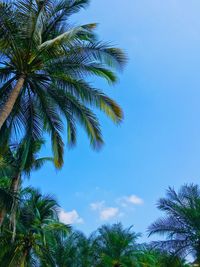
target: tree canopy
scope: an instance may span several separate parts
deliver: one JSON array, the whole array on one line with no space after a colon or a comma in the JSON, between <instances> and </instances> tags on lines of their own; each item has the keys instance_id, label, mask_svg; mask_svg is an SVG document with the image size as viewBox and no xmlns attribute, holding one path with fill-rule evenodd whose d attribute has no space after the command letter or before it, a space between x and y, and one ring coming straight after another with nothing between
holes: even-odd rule
<instances>
[{"instance_id":1,"label":"tree canopy","mask_svg":"<svg viewBox=\"0 0 200 267\"><path fill-rule=\"evenodd\" d=\"M88 5L89 0L77 0L73 1L65 0L51 1L21 0L17 1L0 1L0 110L0 141L1 147L16 135L18 140L21 136L30 139L40 139L45 133L50 134L55 165L60 168L63 163L64 141L65 134L69 145L74 145L76 141L77 122L83 126L90 140L92 147L99 148L103 143L101 128L97 117L91 107L101 110L116 123L122 122L123 114L118 104L110 98L100 89L94 87L89 81L89 77L93 76L102 78L110 83L114 83L118 80L114 70L122 69L126 61L126 57L122 50L99 40L95 33L96 24L92 23L73 27L70 23L70 17Z\"/></svg>"},{"instance_id":2,"label":"tree canopy","mask_svg":"<svg viewBox=\"0 0 200 267\"><path fill-rule=\"evenodd\" d=\"M171 186L168 190L165 198L161 198L158 203L158 208L166 214L164 217L160 218L153 223L149 228L149 235L158 234L166 237L166 240L154 242L153 245L161 249L166 251L170 251L175 254L185 257L189 255L194 255L199 265L200 263L200 189L198 185L191 184L191 185L183 185L177 193Z\"/></svg>"}]
</instances>

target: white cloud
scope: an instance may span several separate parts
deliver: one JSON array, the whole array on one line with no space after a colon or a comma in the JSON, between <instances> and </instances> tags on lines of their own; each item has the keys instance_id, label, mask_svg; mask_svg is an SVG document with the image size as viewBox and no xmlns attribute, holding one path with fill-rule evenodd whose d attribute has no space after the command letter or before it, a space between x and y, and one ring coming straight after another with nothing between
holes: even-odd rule
<instances>
[{"instance_id":1,"label":"white cloud","mask_svg":"<svg viewBox=\"0 0 200 267\"><path fill-rule=\"evenodd\" d=\"M100 201L102 202L98 202L92 203L90 204L90 208L94 211L98 211L100 219L104 221L109 220L113 218L118 216L119 214L119 209L116 207L108 207L105 205L105 201Z\"/></svg>"},{"instance_id":2,"label":"white cloud","mask_svg":"<svg viewBox=\"0 0 200 267\"><path fill-rule=\"evenodd\" d=\"M118 208L110 207L105 207L107 208L103 208L100 212L100 219L104 221L109 220L119 215L119 210Z\"/></svg>"},{"instance_id":3,"label":"white cloud","mask_svg":"<svg viewBox=\"0 0 200 267\"><path fill-rule=\"evenodd\" d=\"M125 196L117 200L117 203L123 207L125 208L126 207L129 205L142 205L144 203L143 199L135 195L131 195L129 196Z\"/></svg>"},{"instance_id":4,"label":"white cloud","mask_svg":"<svg viewBox=\"0 0 200 267\"><path fill-rule=\"evenodd\" d=\"M104 201L100 201L102 202L98 202L92 203L90 205L91 209L95 211L98 210L100 210L104 207L105 203Z\"/></svg>"},{"instance_id":5,"label":"white cloud","mask_svg":"<svg viewBox=\"0 0 200 267\"><path fill-rule=\"evenodd\" d=\"M107 206L105 201L101 201L92 203L90 205L91 210L98 213L100 220L105 221L107 221L115 218L119 218L125 216L125 212L131 208L133 208L130 206L141 205L145 202L141 198L137 196L132 194L133 195L125 196L124 196L116 200L116 202L117 206Z\"/></svg>"},{"instance_id":6,"label":"white cloud","mask_svg":"<svg viewBox=\"0 0 200 267\"><path fill-rule=\"evenodd\" d=\"M142 199L139 197L135 195L131 195L126 197L125 196L125 200L129 203L136 205L142 205L144 203L143 199Z\"/></svg>"},{"instance_id":7,"label":"white cloud","mask_svg":"<svg viewBox=\"0 0 200 267\"><path fill-rule=\"evenodd\" d=\"M59 220L62 222L66 224L82 224L84 222L82 218L81 218L76 210L74 210L67 212L62 209L61 209L59 213Z\"/></svg>"}]
</instances>

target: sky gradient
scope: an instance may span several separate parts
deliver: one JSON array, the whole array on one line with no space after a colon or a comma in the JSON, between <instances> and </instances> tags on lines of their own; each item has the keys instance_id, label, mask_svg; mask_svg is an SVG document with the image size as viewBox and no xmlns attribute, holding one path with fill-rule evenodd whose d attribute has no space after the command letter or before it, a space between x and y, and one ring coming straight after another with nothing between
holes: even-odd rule
<instances>
[{"instance_id":1,"label":"sky gradient","mask_svg":"<svg viewBox=\"0 0 200 267\"><path fill-rule=\"evenodd\" d=\"M200 21L199 17L200 5L200 0L108 0L92 0L89 8L73 18L74 23L80 23L99 22L98 30L100 38L124 49L128 55L129 61L125 70L120 76L119 84L110 87L98 79L93 81L96 87L104 88L105 92L117 100L123 108L125 116L124 122L116 128L105 116L100 115L105 142L103 149L98 153L91 150L85 134L80 129L78 145L75 149L66 151L65 156L65 167L57 173L51 165L47 165L40 171L33 174L31 180L27 183L41 188L42 192L55 195L63 209L61 216L62 220L75 223L75 227L83 231L87 234L96 229L100 224L121 221L126 226L134 225L135 231L144 233L142 240L147 240L145 232L149 224L161 215L156 208L156 201L164 195L168 185L178 188L185 183L199 183L200 177L200 54ZM47 145L44 153L48 154L50 150Z\"/></svg>"}]
</instances>

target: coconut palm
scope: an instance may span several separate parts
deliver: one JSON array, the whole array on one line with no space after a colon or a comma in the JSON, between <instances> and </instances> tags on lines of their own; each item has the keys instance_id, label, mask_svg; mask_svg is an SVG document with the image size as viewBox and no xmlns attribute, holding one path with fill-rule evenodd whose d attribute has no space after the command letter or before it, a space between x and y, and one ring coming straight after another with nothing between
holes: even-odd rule
<instances>
[{"instance_id":1,"label":"coconut palm","mask_svg":"<svg viewBox=\"0 0 200 267\"><path fill-rule=\"evenodd\" d=\"M157 234L166 236L166 240L162 241L154 242L153 244L158 247L169 252L170 251L179 255L185 256L189 254L193 254L197 260L198 264L200 264L200 190L198 185L183 185L178 193L172 188L168 189L166 198L160 199L158 203L158 208L162 211L166 213L166 216L159 219L152 224L149 228L149 235Z\"/></svg>"},{"instance_id":2,"label":"coconut palm","mask_svg":"<svg viewBox=\"0 0 200 267\"><path fill-rule=\"evenodd\" d=\"M15 231L15 211L17 207L18 201L18 197L19 189L22 179L27 176L29 177L31 171L38 170L43 166L45 162L49 161L53 162L53 158L49 157L45 157L39 158L38 154L44 142L43 140L33 140L30 142L26 140L22 140L20 144L16 144L11 146L5 146L4 149L0 151L0 178L1 180L6 178L7 182L7 187L4 186L0 188L0 196L1 200L0 211L0 227L1 227L5 216L7 212L12 210L11 223L12 221L14 233Z\"/></svg>"},{"instance_id":3,"label":"coconut palm","mask_svg":"<svg viewBox=\"0 0 200 267\"><path fill-rule=\"evenodd\" d=\"M62 234L63 233L58 233L53 236L49 236L49 238L48 242L53 260L53 262L48 262L48 259L45 259L43 265L44 267L48 264L53 267L54 266L62 267L67 266L71 267L74 266L78 259L77 257L78 245L78 238L75 232L71 232L67 236Z\"/></svg>"},{"instance_id":4,"label":"coconut palm","mask_svg":"<svg viewBox=\"0 0 200 267\"><path fill-rule=\"evenodd\" d=\"M54 162L52 157L45 157L39 158L38 154L41 149L42 145L44 144L44 140L33 140L29 143L26 139L24 139L18 144L14 144L11 146L6 146L6 148L4 148L3 153L0 153L0 177L7 177L11 179L11 189L16 192L18 191L18 187L20 182L23 175L29 177L31 172L39 169L44 165L46 161L50 161Z\"/></svg>"},{"instance_id":5,"label":"coconut palm","mask_svg":"<svg viewBox=\"0 0 200 267\"><path fill-rule=\"evenodd\" d=\"M80 267L78 266L84 267L88 267L95 266L96 260L94 257L93 249L92 245L92 241L91 238L86 238L84 234L79 234L79 238L78 257L78 264L74 267Z\"/></svg>"},{"instance_id":6,"label":"coconut palm","mask_svg":"<svg viewBox=\"0 0 200 267\"><path fill-rule=\"evenodd\" d=\"M120 223L111 226L105 225L99 228L97 232L92 236L93 242L92 248L94 253L93 257L97 260L94 264L95 267L105 267L103 266L112 267L131 267L135 266L137 261L136 258L136 254L137 248L136 241L138 237L138 234L136 234L132 231L132 227L124 229Z\"/></svg>"},{"instance_id":7,"label":"coconut palm","mask_svg":"<svg viewBox=\"0 0 200 267\"><path fill-rule=\"evenodd\" d=\"M49 196L44 196L37 190L29 188L30 189L23 189L20 195L21 199L18 209L17 217L17 221L16 236L14 242L11 242L12 234L9 230L9 227L5 228L3 233L1 235L0 245L1 257L1 266L4 267L10 266L11 267L34 266L35 263L39 264L44 258L48 258L49 261L51 261L51 256L48 250L47 239L48 235L54 232L61 231L66 233L69 231L69 227L59 222L58 217L58 205L55 199Z\"/></svg>"},{"instance_id":8,"label":"coconut palm","mask_svg":"<svg viewBox=\"0 0 200 267\"><path fill-rule=\"evenodd\" d=\"M161 267L158 265L159 261L158 256L155 252L155 250L152 250L148 248L149 247L145 245L145 246L142 245L138 250L136 255L137 259L138 265L137 267ZM156 256L154 255L156 254Z\"/></svg>"},{"instance_id":9,"label":"coconut palm","mask_svg":"<svg viewBox=\"0 0 200 267\"><path fill-rule=\"evenodd\" d=\"M11 179L10 179L7 177L1 177L0 180L0 227L1 227L5 216L8 211L11 212L14 202L17 201L17 195L10 189L11 187Z\"/></svg>"},{"instance_id":10,"label":"coconut palm","mask_svg":"<svg viewBox=\"0 0 200 267\"><path fill-rule=\"evenodd\" d=\"M89 267L93 266L92 255L92 251L89 240L82 233L77 231L73 231L67 234L67 235L62 233L61 231L58 232L48 236L47 242L51 255L51 259L53 259L53 262L50 262L48 259L44 258L43 266L55 267L53 266L61 267Z\"/></svg>"},{"instance_id":11,"label":"coconut palm","mask_svg":"<svg viewBox=\"0 0 200 267\"><path fill-rule=\"evenodd\" d=\"M95 24L90 24L74 27L70 26L69 20L70 16L88 5L89 0L60 0L56 1L50 0L24 0L14 1L9 0L0 2L0 105L1 109L0 118L0 138L1 144L16 132L18 137L22 135L34 138L40 138L44 132L50 133L56 166L60 167L63 162L63 118L66 118L68 142L72 145L76 143L76 123L79 122L85 129L93 147L98 148L103 142L100 126L97 118L91 109L91 105L105 112L114 122L119 123L122 118L122 111L117 104L100 90L93 87L86 77L91 76L99 76L111 83L117 80L114 70L119 69L124 65L126 59L122 51L109 45L98 41L93 31Z\"/></svg>"},{"instance_id":12,"label":"coconut palm","mask_svg":"<svg viewBox=\"0 0 200 267\"><path fill-rule=\"evenodd\" d=\"M137 258L139 263L139 267L183 267L189 267L184 260L175 255L155 249L152 248L147 245L143 248L140 248L137 254Z\"/></svg>"}]
</instances>

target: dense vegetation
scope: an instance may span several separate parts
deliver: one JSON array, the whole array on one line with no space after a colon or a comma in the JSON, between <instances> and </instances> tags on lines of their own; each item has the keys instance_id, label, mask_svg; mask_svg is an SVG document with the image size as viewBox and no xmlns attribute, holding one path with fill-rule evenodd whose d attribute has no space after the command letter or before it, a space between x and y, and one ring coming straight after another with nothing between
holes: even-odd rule
<instances>
[{"instance_id":1,"label":"dense vegetation","mask_svg":"<svg viewBox=\"0 0 200 267\"><path fill-rule=\"evenodd\" d=\"M192 240L198 230L195 224L199 220L200 206L194 206L193 200L200 203L199 187L193 185L184 187L180 190L190 193L182 197L182 201L185 205L181 212L186 214L190 208L190 214L194 214L192 218L183 219L184 225L177 228L175 222L181 220L178 213L173 214L169 227L174 234L168 235L166 240L157 243L143 244L138 244L138 239L141 235L134 232L132 227L128 228L124 228L120 223L112 225L104 225L98 229L87 238L83 233L74 230L68 225L63 224L59 220L59 206L55 199L49 196L42 195L40 191L33 188L24 188L21 186L18 194L10 190L10 179L6 178L1 179L0 189L1 209L5 211L4 221L1 227L0 252L0 261L2 267L13 266L31 266L88 267L168 267L188 267L191 265L186 264L179 243L176 239L182 240L182 245L186 250L185 243L188 242L189 249L193 248L198 261L198 251L194 244L198 242L198 235L192 244L188 240ZM163 225L160 226L160 220L150 227L151 234L158 231ZM164 201L171 201L171 196ZM167 226L162 231L166 232ZM190 232L186 229L190 226Z\"/></svg>"},{"instance_id":2,"label":"dense vegetation","mask_svg":"<svg viewBox=\"0 0 200 267\"><path fill-rule=\"evenodd\" d=\"M139 235L133 231L133 227L125 228L119 223L112 225L104 225L88 237L59 221L59 205L53 197L42 195L40 191L34 188L23 188L24 177L30 176L32 171L41 168L47 161L51 161L57 169L63 166L65 135L69 145L76 145L77 123L84 127L93 148L98 149L104 143L99 122L94 110L98 109L103 112L116 123L121 123L124 114L118 104L100 89L93 86L89 81L90 76L100 77L112 84L118 80L115 71L122 69L126 61L126 57L121 49L113 47L99 40L94 31L96 27L96 23L72 27L69 20L72 15L88 5L89 0L25 0L13 1L0 1L0 267L7 267L55 266L62 267L166 267L184 267L188 266L185 261L187 255L193 255L197 265L200 264L200 191L197 185L185 185L178 194L170 187L167 197L159 201L158 207L166 213L166 217L158 220L149 227L149 234L165 234L166 240L147 244L138 244ZM44 141L50 135L52 147L52 157L39 158L39 153Z\"/></svg>"}]
</instances>

